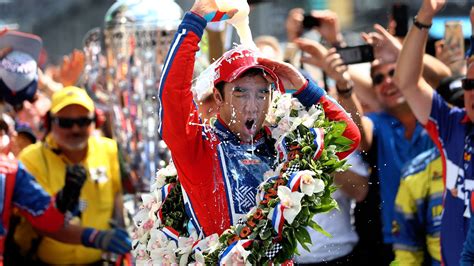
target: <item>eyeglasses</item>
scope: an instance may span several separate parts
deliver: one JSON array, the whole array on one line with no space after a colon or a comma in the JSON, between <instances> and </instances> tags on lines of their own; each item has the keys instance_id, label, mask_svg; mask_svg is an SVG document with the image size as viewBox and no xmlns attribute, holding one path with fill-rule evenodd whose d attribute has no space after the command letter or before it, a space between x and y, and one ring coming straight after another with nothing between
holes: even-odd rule
<instances>
[{"instance_id":1,"label":"eyeglasses","mask_svg":"<svg viewBox=\"0 0 474 266\"><path fill-rule=\"evenodd\" d=\"M373 81L373 85L378 85L382 83L385 79L385 78L389 77L393 77L395 72L395 69L391 69L387 74L379 73L373 76L372 81Z\"/></svg>"},{"instance_id":2,"label":"eyeglasses","mask_svg":"<svg viewBox=\"0 0 474 266\"><path fill-rule=\"evenodd\" d=\"M471 79L466 78L462 79L462 86L463 90L467 91L474 90L474 79Z\"/></svg>"},{"instance_id":3,"label":"eyeglasses","mask_svg":"<svg viewBox=\"0 0 474 266\"><path fill-rule=\"evenodd\" d=\"M74 118L69 118L53 117L52 120L52 122L58 125L59 127L64 128L72 128L74 125L75 124L79 126L80 127L85 127L91 125L91 124L94 120L93 118L87 117L83 117L72 119Z\"/></svg>"}]
</instances>

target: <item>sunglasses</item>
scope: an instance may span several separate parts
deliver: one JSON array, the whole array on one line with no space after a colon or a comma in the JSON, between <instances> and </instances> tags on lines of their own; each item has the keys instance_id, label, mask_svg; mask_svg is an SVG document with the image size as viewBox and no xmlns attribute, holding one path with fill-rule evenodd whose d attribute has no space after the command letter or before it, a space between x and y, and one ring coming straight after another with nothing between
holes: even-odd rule
<instances>
[{"instance_id":1,"label":"sunglasses","mask_svg":"<svg viewBox=\"0 0 474 266\"><path fill-rule=\"evenodd\" d=\"M52 120L52 122L58 125L59 127L64 128L72 128L74 125L75 124L79 126L80 127L85 127L91 125L91 124L94 120L93 118L87 117L83 117L72 119L74 118L69 118L53 117Z\"/></svg>"},{"instance_id":2,"label":"sunglasses","mask_svg":"<svg viewBox=\"0 0 474 266\"><path fill-rule=\"evenodd\" d=\"M378 85L382 83L385 79L385 78L389 77L393 77L395 72L395 69L391 69L387 74L379 73L374 75L372 79L373 81L373 85Z\"/></svg>"},{"instance_id":3,"label":"sunglasses","mask_svg":"<svg viewBox=\"0 0 474 266\"><path fill-rule=\"evenodd\" d=\"M474 90L474 79L471 79L465 78L463 79L462 80L462 86L463 90L470 91L470 90Z\"/></svg>"}]
</instances>

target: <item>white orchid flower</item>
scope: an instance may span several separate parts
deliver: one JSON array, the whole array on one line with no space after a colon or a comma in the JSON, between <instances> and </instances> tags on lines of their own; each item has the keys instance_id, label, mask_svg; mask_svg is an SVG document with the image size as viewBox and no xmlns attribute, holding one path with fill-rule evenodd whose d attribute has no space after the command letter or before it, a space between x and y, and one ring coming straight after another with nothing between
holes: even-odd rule
<instances>
[{"instance_id":1,"label":"white orchid flower","mask_svg":"<svg viewBox=\"0 0 474 266\"><path fill-rule=\"evenodd\" d=\"M277 120L277 116L275 112L277 110L270 110L266 116L266 122L271 125L275 125Z\"/></svg>"},{"instance_id":2,"label":"white orchid flower","mask_svg":"<svg viewBox=\"0 0 474 266\"><path fill-rule=\"evenodd\" d=\"M166 177L178 176L177 175L177 171L173 163L171 163L164 168L163 168L157 171L154 184L152 184L152 191L156 189L160 189L162 187L166 184Z\"/></svg>"},{"instance_id":3,"label":"white orchid flower","mask_svg":"<svg viewBox=\"0 0 474 266\"><path fill-rule=\"evenodd\" d=\"M179 237L178 240L178 248L176 251L177 253L182 254L191 253L193 244L197 241L198 237L196 232L194 232L188 237Z\"/></svg>"},{"instance_id":4,"label":"white orchid flower","mask_svg":"<svg viewBox=\"0 0 474 266\"><path fill-rule=\"evenodd\" d=\"M289 131L291 127L291 120L290 122L289 118L283 118L283 120L282 118L278 124L277 129L278 129L285 133Z\"/></svg>"},{"instance_id":5,"label":"white orchid flower","mask_svg":"<svg viewBox=\"0 0 474 266\"><path fill-rule=\"evenodd\" d=\"M322 114L322 110L321 110L314 105L312 105L308 111L308 114L312 116L315 116L316 118L320 115Z\"/></svg>"},{"instance_id":6,"label":"white orchid flower","mask_svg":"<svg viewBox=\"0 0 474 266\"><path fill-rule=\"evenodd\" d=\"M309 196L313 195L314 193L318 193L324 190L324 182L320 179L316 179L313 177L317 174L315 172L307 170L302 171L298 172L299 175L301 175L300 184L300 188L303 193Z\"/></svg>"},{"instance_id":7,"label":"white orchid flower","mask_svg":"<svg viewBox=\"0 0 474 266\"><path fill-rule=\"evenodd\" d=\"M211 253L220 248L221 248L222 245L219 240L219 236L220 235L214 234L207 237L206 238L206 243L207 247L205 250L209 253Z\"/></svg>"},{"instance_id":8,"label":"white orchid flower","mask_svg":"<svg viewBox=\"0 0 474 266\"><path fill-rule=\"evenodd\" d=\"M136 259L135 261L135 265L139 265L144 266L152 265L151 259Z\"/></svg>"},{"instance_id":9,"label":"white orchid flower","mask_svg":"<svg viewBox=\"0 0 474 266\"><path fill-rule=\"evenodd\" d=\"M202 251L196 251L194 256L196 263L196 265L205 265L205 259L203 254Z\"/></svg>"},{"instance_id":10,"label":"white orchid flower","mask_svg":"<svg viewBox=\"0 0 474 266\"><path fill-rule=\"evenodd\" d=\"M168 164L165 168L166 172L165 170L165 176L169 177L176 176L177 176L177 170L174 164L172 163Z\"/></svg>"},{"instance_id":11,"label":"white orchid flower","mask_svg":"<svg viewBox=\"0 0 474 266\"><path fill-rule=\"evenodd\" d=\"M297 99L293 97L291 97L291 109L294 110L303 110L305 108L298 99Z\"/></svg>"},{"instance_id":12,"label":"white orchid flower","mask_svg":"<svg viewBox=\"0 0 474 266\"><path fill-rule=\"evenodd\" d=\"M297 127L301 124L302 124L303 121L301 117L291 117L288 119L291 126L290 127L288 131L291 131L289 132L296 130Z\"/></svg>"},{"instance_id":13,"label":"white orchid flower","mask_svg":"<svg viewBox=\"0 0 474 266\"><path fill-rule=\"evenodd\" d=\"M250 254L251 252L247 250L239 243L237 243L235 247L232 249L230 255L229 253L226 260L221 262L221 265L230 265L234 266L241 265L251 265L247 260L247 258Z\"/></svg>"},{"instance_id":14,"label":"white orchid flower","mask_svg":"<svg viewBox=\"0 0 474 266\"><path fill-rule=\"evenodd\" d=\"M149 210L150 211L157 211L161 205L161 201L162 201L160 193L146 193L142 194L143 207Z\"/></svg>"},{"instance_id":15,"label":"white orchid flower","mask_svg":"<svg viewBox=\"0 0 474 266\"><path fill-rule=\"evenodd\" d=\"M149 234L150 236L149 231L144 229L140 226L135 228L132 234L132 238L137 244L137 242L146 244L148 242ZM135 245L136 244L132 245L135 246Z\"/></svg>"},{"instance_id":16,"label":"white orchid flower","mask_svg":"<svg viewBox=\"0 0 474 266\"><path fill-rule=\"evenodd\" d=\"M150 190L151 191L159 190L160 189L165 185L166 185L166 181L165 176L157 174L153 184L151 185Z\"/></svg>"},{"instance_id":17,"label":"white orchid flower","mask_svg":"<svg viewBox=\"0 0 474 266\"><path fill-rule=\"evenodd\" d=\"M317 118L317 116L312 116L307 113L306 113L301 117L302 119L302 123L305 127L310 128L312 128Z\"/></svg>"},{"instance_id":18,"label":"white orchid flower","mask_svg":"<svg viewBox=\"0 0 474 266\"><path fill-rule=\"evenodd\" d=\"M174 241L170 241L166 236L161 230L157 228L153 228L150 232L150 238L148 242L147 249L148 250L150 251L165 247L166 247L171 244L175 246L173 250L176 249L176 244Z\"/></svg>"},{"instance_id":19,"label":"white orchid flower","mask_svg":"<svg viewBox=\"0 0 474 266\"><path fill-rule=\"evenodd\" d=\"M170 241L168 245L166 247L160 248L155 249L150 252L150 256L152 260L153 265L177 265L177 259L174 251L176 248L176 244L172 241Z\"/></svg>"},{"instance_id":20,"label":"white orchid flower","mask_svg":"<svg viewBox=\"0 0 474 266\"><path fill-rule=\"evenodd\" d=\"M146 231L150 231L154 226L155 222L155 220L151 218L148 219L143 222L141 227Z\"/></svg>"},{"instance_id":21,"label":"white orchid flower","mask_svg":"<svg viewBox=\"0 0 474 266\"><path fill-rule=\"evenodd\" d=\"M291 95L287 95L286 94L281 97L281 99L280 97L276 103L276 109L277 109L275 113L277 117L282 117L285 115L290 113L292 105L291 99Z\"/></svg>"},{"instance_id":22,"label":"white orchid flower","mask_svg":"<svg viewBox=\"0 0 474 266\"><path fill-rule=\"evenodd\" d=\"M162 204L160 195L156 193L146 193L141 195L143 203L143 205L139 208L141 208L134 217L133 219L136 225L142 224L146 220L150 219L154 221L160 218L156 215L156 214Z\"/></svg>"},{"instance_id":23,"label":"white orchid flower","mask_svg":"<svg viewBox=\"0 0 474 266\"><path fill-rule=\"evenodd\" d=\"M143 221L147 220L149 216L149 210L145 208L142 208L134 215L133 220L135 224L137 227L142 225Z\"/></svg>"},{"instance_id":24,"label":"white orchid flower","mask_svg":"<svg viewBox=\"0 0 474 266\"><path fill-rule=\"evenodd\" d=\"M135 248L132 252L133 256L138 260L142 260L146 261L150 259L146 247L147 246L141 243L137 244L136 243L134 239L133 245Z\"/></svg>"},{"instance_id":25,"label":"white orchid flower","mask_svg":"<svg viewBox=\"0 0 474 266\"><path fill-rule=\"evenodd\" d=\"M284 186L280 186L279 185L277 194L280 200L280 202L284 208L283 215L286 221L291 225L293 221L298 214L301 210L301 199L303 198L304 194L305 193L295 192L291 192L291 191L288 187Z\"/></svg>"}]
</instances>

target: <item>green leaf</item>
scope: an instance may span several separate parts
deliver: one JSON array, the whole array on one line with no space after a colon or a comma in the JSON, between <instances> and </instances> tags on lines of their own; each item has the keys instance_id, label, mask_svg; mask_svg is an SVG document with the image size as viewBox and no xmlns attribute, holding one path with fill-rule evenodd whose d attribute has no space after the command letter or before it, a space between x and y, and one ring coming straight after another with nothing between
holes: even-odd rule
<instances>
[{"instance_id":1,"label":"green leaf","mask_svg":"<svg viewBox=\"0 0 474 266\"><path fill-rule=\"evenodd\" d=\"M330 234L326 231L318 224L312 220L309 222L309 226L316 231L319 232L328 237L331 237L332 239L332 235Z\"/></svg>"},{"instance_id":2,"label":"green leaf","mask_svg":"<svg viewBox=\"0 0 474 266\"><path fill-rule=\"evenodd\" d=\"M327 212L337 207L337 202L333 199L329 197L327 198L322 199L322 203L320 207L318 208L318 212L321 213Z\"/></svg>"},{"instance_id":3,"label":"green leaf","mask_svg":"<svg viewBox=\"0 0 474 266\"><path fill-rule=\"evenodd\" d=\"M353 141L350 139L343 136L338 137L333 139L333 144L340 145L349 145L353 144Z\"/></svg>"},{"instance_id":4,"label":"green leaf","mask_svg":"<svg viewBox=\"0 0 474 266\"><path fill-rule=\"evenodd\" d=\"M306 244L307 243L311 244L312 243L310 235L308 232L305 227L301 226L299 227L297 227L295 231L295 234L298 241L302 246Z\"/></svg>"},{"instance_id":5,"label":"green leaf","mask_svg":"<svg viewBox=\"0 0 474 266\"><path fill-rule=\"evenodd\" d=\"M331 131L332 135L337 136L341 136L345 130L347 126L345 122L341 121L334 121L332 125L332 129Z\"/></svg>"},{"instance_id":6,"label":"green leaf","mask_svg":"<svg viewBox=\"0 0 474 266\"><path fill-rule=\"evenodd\" d=\"M303 152L301 153L307 154L312 152L312 148L310 146L306 146L304 147L303 147L301 151Z\"/></svg>"}]
</instances>

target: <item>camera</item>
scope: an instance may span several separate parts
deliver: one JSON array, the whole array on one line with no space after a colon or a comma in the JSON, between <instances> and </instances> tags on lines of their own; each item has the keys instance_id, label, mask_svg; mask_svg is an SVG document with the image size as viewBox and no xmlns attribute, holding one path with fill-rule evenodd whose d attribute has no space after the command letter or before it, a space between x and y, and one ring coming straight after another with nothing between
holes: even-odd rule
<instances>
[{"instance_id":1,"label":"camera","mask_svg":"<svg viewBox=\"0 0 474 266\"><path fill-rule=\"evenodd\" d=\"M354 64L366 62L372 62L374 59L374 55L373 48L371 45L365 44L367 45L362 45L350 47L338 48L337 51L340 54L341 58L345 64Z\"/></svg>"},{"instance_id":2,"label":"camera","mask_svg":"<svg viewBox=\"0 0 474 266\"><path fill-rule=\"evenodd\" d=\"M321 19L315 17L311 15L305 15L303 21L303 28L306 29L311 29L314 27L319 27L321 24Z\"/></svg>"},{"instance_id":3,"label":"camera","mask_svg":"<svg viewBox=\"0 0 474 266\"><path fill-rule=\"evenodd\" d=\"M405 4L399 3L395 3L392 7L392 17L396 24L395 31L395 36L399 37L403 37L407 35L408 29L408 6Z\"/></svg>"}]
</instances>

